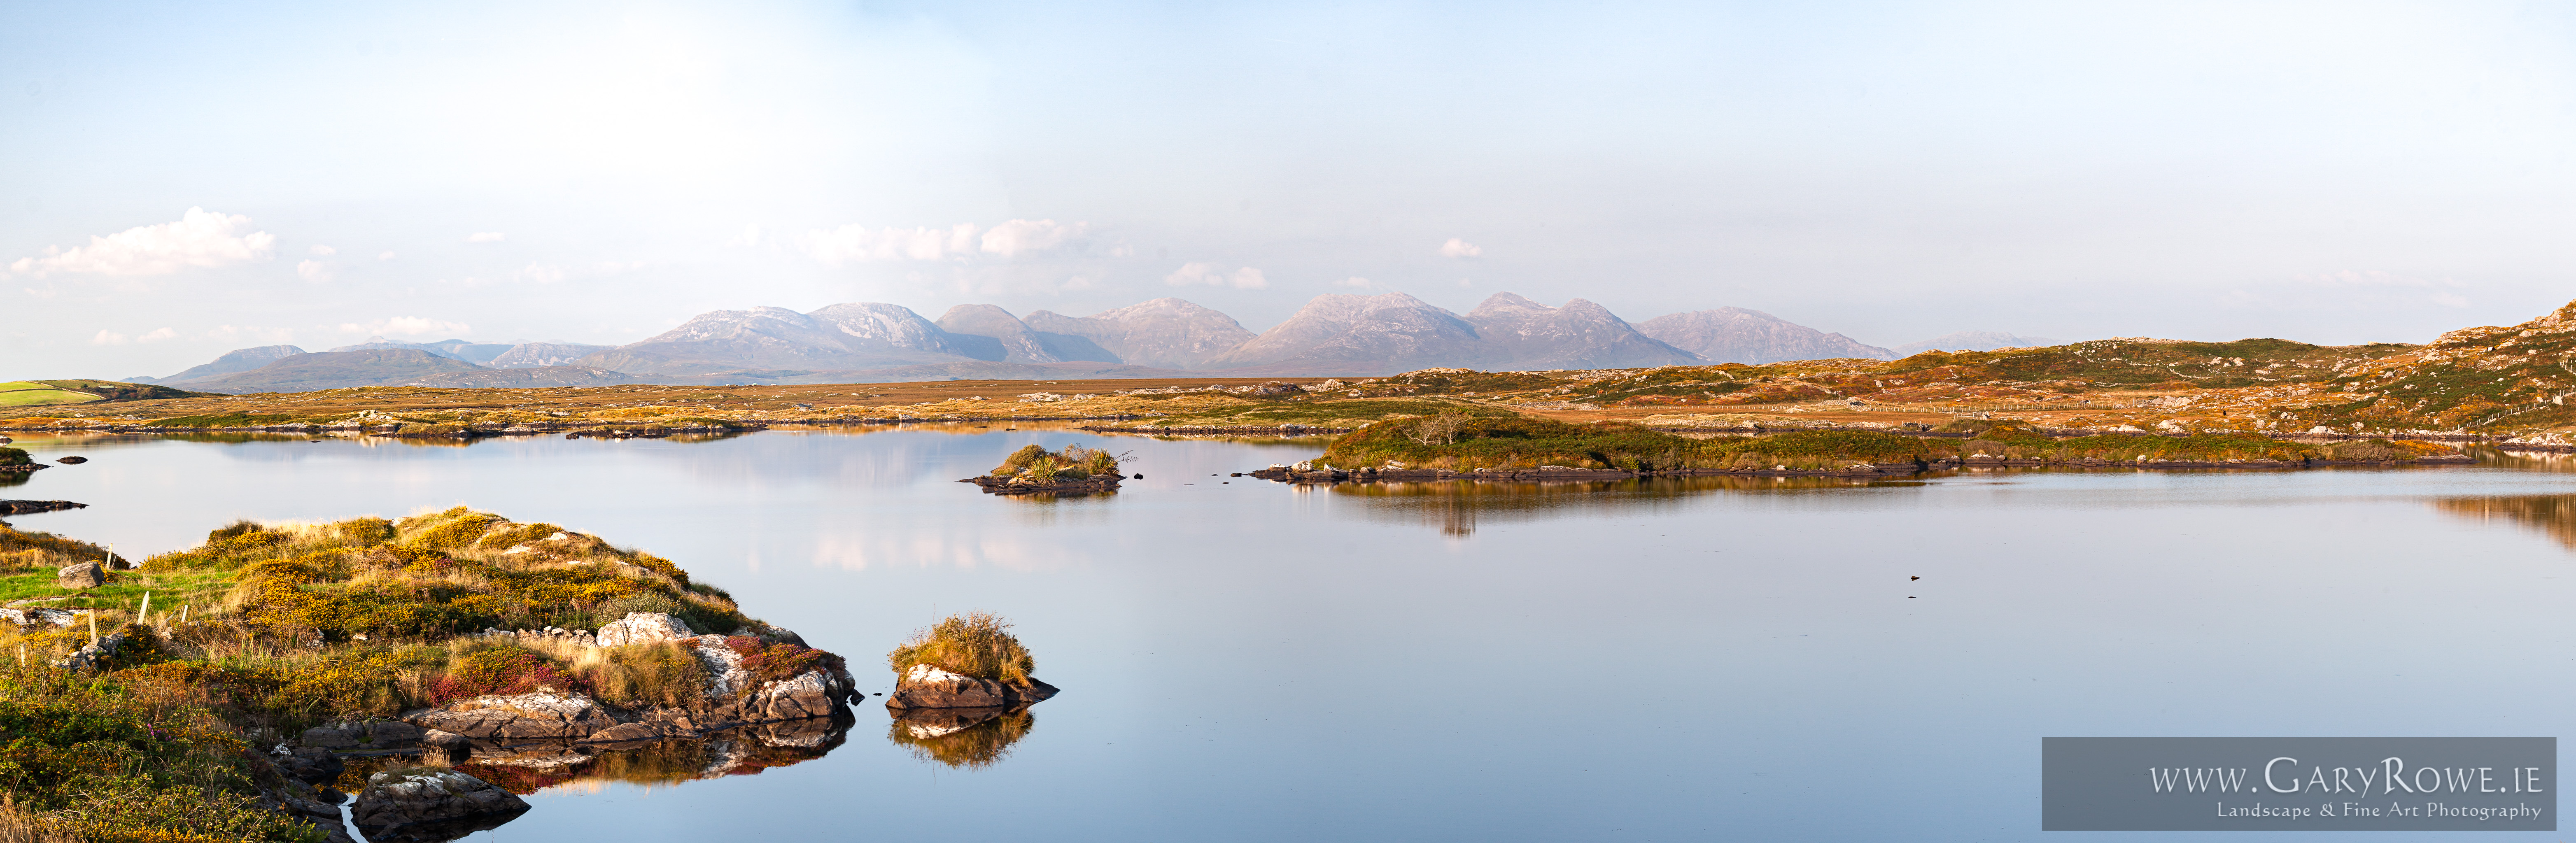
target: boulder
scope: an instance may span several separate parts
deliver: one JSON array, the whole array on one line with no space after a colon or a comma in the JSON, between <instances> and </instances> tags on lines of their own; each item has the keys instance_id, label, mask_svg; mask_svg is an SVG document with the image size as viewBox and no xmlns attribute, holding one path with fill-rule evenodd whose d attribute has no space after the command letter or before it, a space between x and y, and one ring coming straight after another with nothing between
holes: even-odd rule
<instances>
[{"instance_id":1,"label":"boulder","mask_svg":"<svg viewBox=\"0 0 2576 843\"><path fill-rule=\"evenodd\" d=\"M57 463L69 465L75 465L82 464L88 461L85 457L77 456L66 456L56 460Z\"/></svg>"},{"instance_id":2,"label":"boulder","mask_svg":"<svg viewBox=\"0 0 2576 843\"><path fill-rule=\"evenodd\" d=\"M371 843L416 840L448 841L476 831L494 828L527 811L531 807L519 797L468 774L448 769L414 767L371 774L349 814Z\"/></svg>"},{"instance_id":3,"label":"boulder","mask_svg":"<svg viewBox=\"0 0 2576 843\"><path fill-rule=\"evenodd\" d=\"M897 691L886 700L889 709L913 709L1013 707L1031 704L1053 697L1059 690L1032 678L1025 687L994 680L973 678L949 672L928 664L916 664L902 676Z\"/></svg>"},{"instance_id":4,"label":"boulder","mask_svg":"<svg viewBox=\"0 0 2576 843\"><path fill-rule=\"evenodd\" d=\"M696 633L684 622L669 614L654 612L630 612L623 618L603 626L596 632L596 643L603 648L659 641L675 641L695 637Z\"/></svg>"},{"instance_id":5,"label":"boulder","mask_svg":"<svg viewBox=\"0 0 2576 843\"><path fill-rule=\"evenodd\" d=\"M579 695L539 692L508 696L486 696L452 702L443 707L407 712L401 719L424 729L443 731L471 738L580 738L618 724L618 719L590 698Z\"/></svg>"},{"instance_id":6,"label":"boulder","mask_svg":"<svg viewBox=\"0 0 2576 843\"><path fill-rule=\"evenodd\" d=\"M87 609L72 610L47 608L0 608L0 619L21 625L48 624L59 627L67 627L76 623L81 616L89 613Z\"/></svg>"},{"instance_id":7,"label":"boulder","mask_svg":"<svg viewBox=\"0 0 2576 843\"><path fill-rule=\"evenodd\" d=\"M104 570L99 562L84 562L59 569L57 576L57 586L69 589L86 589L104 585L105 581Z\"/></svg>"}]
</instances>

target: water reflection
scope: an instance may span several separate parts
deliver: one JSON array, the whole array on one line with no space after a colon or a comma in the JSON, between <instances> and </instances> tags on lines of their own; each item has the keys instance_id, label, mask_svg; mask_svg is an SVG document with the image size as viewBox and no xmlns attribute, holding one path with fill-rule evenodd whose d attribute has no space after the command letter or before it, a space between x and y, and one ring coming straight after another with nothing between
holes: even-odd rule
<instances>
[{"instance_id":1,"label":"water reflection","mask_svg":"<svg viewBox=\"0 0 2576 843\"><path fill-rule=\"evenodd\" d=\"M1739 477L1732 476L1569 482L1446 481L1393 483L1347 483L1324 487L1297 487L1304 494L1324 490L1335 499L1355 499L1363 504L1371 521L1414 522L1438 528L1444 535L1463 538L1473 534L1481 521L1513 523L1597 513L1605 515L1676 511L1690 498L1715 491L1764 492L1866 488L1925 485L1919 480L1879 480L1827 477Z\"/></svg>"},{"instance_id":2,"label":"water reflection","mask_svg":"<svg viewBox=\"0 0 2576 843\"><path fill-rule=\"evenodd\" d=\"M2433 501L2435 508L2446 513L2483 522L2510 521L2524 527L2541 531L2567 548L2576 549L2576 495L2542 495L2536 496L2451 498Z\"/></svg>"},{"instance_id":3,"label":"water reflection","mask_svg":"<svg viewBox=\"0 0 2576 843\"><path fill-rule=\"evenodd\" d=\"M908 750L917 760L940 763L953 768L980 769L994 765L1009 755L1011 745L1025 737L1034 727L1034 718L1026 707L1012 709L984 708L909 710L896 714L887 734L891 742Z\"/></svg>"}]
</instances>

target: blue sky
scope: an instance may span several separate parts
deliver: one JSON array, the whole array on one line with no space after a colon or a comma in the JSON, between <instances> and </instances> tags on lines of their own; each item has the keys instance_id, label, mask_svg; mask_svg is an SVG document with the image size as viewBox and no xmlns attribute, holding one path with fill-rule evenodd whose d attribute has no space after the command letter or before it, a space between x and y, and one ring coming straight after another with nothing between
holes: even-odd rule
<instances>
[{"instance_id":1,"label":"blue sky","mask_svg":"<svg viewBox=\"0 0 2576 843\"><path fill-rule=\"evenodd\" d=\"M1884 346L1971 328L2070 338L2124 335L2422 341L2447 328L2521 321L2575 298L2576 17L2564 6L2505 4L1686 4L1666 5L606 3L466 3L416 9L314 4L5 4L0 23L0 314L0 378L165 375L235 347L286 341L316 350L366 338L632 342L707 309L888 300L932 316L959 302L1081 314L1176 294L1265 329L1317 293L1402 291L1460 311L1495 291L1599 301L1632 320L1718 306L1749 307Z\"/></svg>"}]
</instances>

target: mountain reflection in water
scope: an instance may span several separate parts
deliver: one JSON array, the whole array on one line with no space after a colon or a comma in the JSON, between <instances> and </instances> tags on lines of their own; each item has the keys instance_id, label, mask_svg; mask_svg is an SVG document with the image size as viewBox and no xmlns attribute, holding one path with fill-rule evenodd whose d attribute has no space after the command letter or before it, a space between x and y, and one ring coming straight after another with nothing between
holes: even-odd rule
<instances>
[{"instance_id":1,"label":"mountain reflection in water","mask_svg":"<svg viewBox=\"0 0 2576 843\"><path fill-rule=\"evenodd\" d=\"M1011 745L1027 736L1034 726L1034 718L1026 707L1014 708L975 708L915 710L897 714L889 727L888 740L907 749L917 760L938 762L953 768L980 769L994 765L1009 755Z\"/></svg>"}]
</instances>

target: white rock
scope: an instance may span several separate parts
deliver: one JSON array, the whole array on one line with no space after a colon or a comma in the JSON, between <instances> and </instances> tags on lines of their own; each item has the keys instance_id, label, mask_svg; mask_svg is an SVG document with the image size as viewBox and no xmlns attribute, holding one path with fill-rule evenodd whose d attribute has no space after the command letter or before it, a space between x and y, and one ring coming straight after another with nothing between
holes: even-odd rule
<instances>
[{"instance_id":1,"label":"white rock","mask_svg":"<svg viewBox=\"0 0 2576 843\"><path fill-rule=\"evenodd\" d=\"M697 635L686 623L666 613L650 612L630 612L622 619L603 626L595 634L599 646L610 647L661 641L676 641L693 638Z\"/></svg>"}]
</instances>

